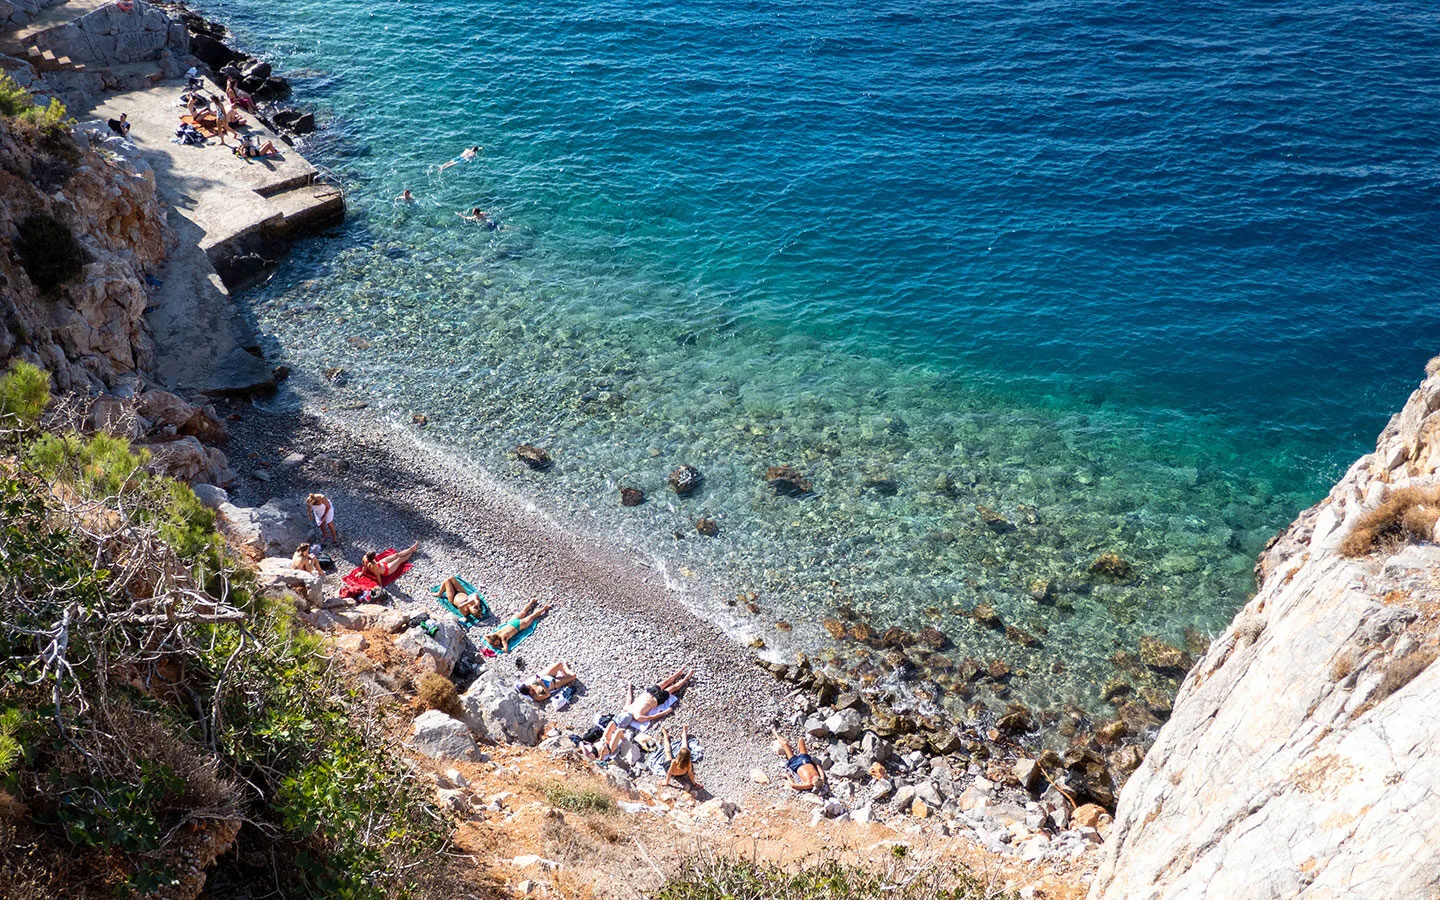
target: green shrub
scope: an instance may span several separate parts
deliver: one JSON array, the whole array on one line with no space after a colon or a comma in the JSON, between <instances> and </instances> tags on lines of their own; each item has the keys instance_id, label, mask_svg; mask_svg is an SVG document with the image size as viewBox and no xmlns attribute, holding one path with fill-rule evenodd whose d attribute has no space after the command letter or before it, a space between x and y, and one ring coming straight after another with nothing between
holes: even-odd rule
<instances>
[{"instance_id":1,"label":"green shrub","mask_svg":"<svg viewBox=\"0 0 1440 900\"><path fill-rule=\"evenodd\" d=\"M96 435L87 441L72 433L61 435L46 432L30 444L26 458L29 465L47 480L62 482L76 488L87 499L102 500L113 499L126 492L137 489L150 480L144 468L151 458L147 450L132 451L128 440L103 433Z\"/></svg>"},{"instance_id":2,"label":"green shrub","mask_svg":"<svg viewBox=\"0 0 1440 900\"><path fill-rule=\"evenodd\" d=\"M651 900L1000 900L1014 897L991 881L978 877L962 866L933 864L907 872L878 872L828 859L812 865L794 868L737 858L705 858L691 861L684 871L661 887Z\"/></svg>"},{"instance_id":3,"label":"green shrub","mask_svg":"<svg viewBox=\"0 0 1440 900\"><path fill-rule=\"evenodd\" d=\"M21 113L19 118L37 129L43 135L53 135L59 132L70 128L75 124L75 120L68 116L66 108L59 100L52 98L49 104L44 107L33 105Z\"/></svg>"},{"instance_id":4,"label":"green shrub","mask_svg":"<svg viewBox=\"0 0 1440 900\"><path fill-rule=\"evenodd\" d=\"M17 361L8 373L0 378L0 427L10 424L7 420L14 419L22 428L34 427L50 400L48 373L27 362Z\"/></svg>"},{"instance_id":5,"label":"green shrub","mask_svg":"<svg viewBox=\"0 0 1440 900\"><path fill-rule=\"evenodd\" d=\"M6 73L0 72L0 115L12 117L18 116L35 106L32 96Z\"/></svg>"},{"instance_id":6,"label":"green shrub","mask_svg":"<svg viewBox=\"0 0 1440 900\"><path fill-rule=\"evenodd\" d=\"M550 783L543 788L544 795L552 807L575 812L594 812L609 813L614 811L615 807L613 799L603 792L593 788L573 788L562 783Z\"/></svg>"},{"instance_id":7,"label":"green shrub","mask_svg":"<svg viewBox=\"0 0 1440 900\"><path fill-rule=\"evenodd\" d=\"M23 748L18 737L20 727L24 720L24 714L22 710L13 707L0 712L0 779L4 778L21 758Z\"/></svg>"},{"instance_id":8,"label":"green shrub","mask_svg":"<svg viewBox=\"0 0 1440 900\"><path fill-rule=\"evenodd\" d=\"M24 268L30 279L41 292L49 293L80 274L85 264L84 252L69 227L54 217L41 213L34 213L19 223L16 244Z\"/></svg>"}]
</instances>

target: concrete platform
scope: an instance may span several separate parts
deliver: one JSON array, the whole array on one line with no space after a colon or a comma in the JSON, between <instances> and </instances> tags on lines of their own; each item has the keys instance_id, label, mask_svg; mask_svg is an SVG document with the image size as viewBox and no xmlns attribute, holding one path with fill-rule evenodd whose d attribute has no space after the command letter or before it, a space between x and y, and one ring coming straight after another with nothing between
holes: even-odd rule
<instances>
[{"instance_id":1,"label":"concrete platform","mask_svg":"<svg viewBox=\"0 0 1440 900\"><path fill-rule=\"evenodd\" d=\"M171 142L185 108L179 104L184 79L167 81L146 89L110 95L84 115L103 120L127 113L132 127L130 138L154 170L160 195L171 207L170 222L180 241L160 277L163 283L156 291L148 314L156 344L156 376L172 389L239 395L273 388L272 371L261 355L252 331L217 272L217 264L224 271L231 257L249 252L242 246L246 238L286 239L343 219L343 195L331 185L316 182L319 171L251 116L245 133L254 133L281 148L281 159L246 161L235 156L229 147L213 144L200 148ZM216 85L206 83L212 93L224 93Z\"/></svg>"},{"instance_id":2,"label":"concrete platform","mask_svg":"<svg viewBox=\"0 0 1440 900\"><path fill-rule=\"evenodd\" d=\"M132 127L130 138L156 172L165 199L203 231L200 246L209 252L241 237L261 231L286 232L288 219L299 217L313 221L318 214L331 213L338 219L343 216L343 200L331 185L314 184L320 172L251 115L247 115L250 125L241 131L273 142L283 155L275 160L243 160L218 143L202 148L171 143L185 109L178 103L184 80L165 81L149 89L111 95L89 113L102 120L127 113ZM223 89L207 81L208 91L223 95Z\"/></svg>"}]
</instances>

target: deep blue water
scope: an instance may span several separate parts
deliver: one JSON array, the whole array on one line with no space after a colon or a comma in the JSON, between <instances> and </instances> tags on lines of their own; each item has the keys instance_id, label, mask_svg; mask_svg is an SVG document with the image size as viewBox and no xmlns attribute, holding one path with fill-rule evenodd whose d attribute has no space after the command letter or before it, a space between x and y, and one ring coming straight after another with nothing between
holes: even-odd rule
<instances>
[{"instance_id":1,"label":"deep blue water","mask_svg":"<svg viewBox=\"0 0 1440 900\"><path fill-rule=\"evenodd\" d=\"M306 154L350 181L352 220L341 235L308 244L254 300L262 329L304 373L342 365L401 420L423 408L434 440L463 447L480 464L656 555L766 593L770 613L799 619L841 601L903 623L938 620L964 650L990 655L1022 652L958 617L981 599L1046 637L1046 653L1103 656L1143 634L1215 629L1247 596L1253 554L1371 443L1439 347L1440 13L1430 4L1357 3L755 2L408 2L207 0L200 5L294 74L298 93L331 123ZM613 487L634 481L659 496L668 467L688 460L712 475L702 500L653 502L634 514L614 509ZM757 473L788 461L815 476L817 497L798 503L771 498ZM1090 584L1084 565L1105 548L1135 559L1142 577L1131 585ZM555 450L558 471L539 479L514 470L504 453L523 439ZM1037 607L1024 590L1037 577L1057 578L1073 612ZM984 528L974 506L995 508L1020 527L999 537ZM508 226L488 233L453 215L478 204ZM698 543L692 522L701 512L722 518L722 539ZM434 167L472 143L486 147L480 160L439 174ZM1085 691L1099 676L1087 670L1057 693ZM406 186L421 198L415 209L390 202Z\"/></svg>"}]
</instances>

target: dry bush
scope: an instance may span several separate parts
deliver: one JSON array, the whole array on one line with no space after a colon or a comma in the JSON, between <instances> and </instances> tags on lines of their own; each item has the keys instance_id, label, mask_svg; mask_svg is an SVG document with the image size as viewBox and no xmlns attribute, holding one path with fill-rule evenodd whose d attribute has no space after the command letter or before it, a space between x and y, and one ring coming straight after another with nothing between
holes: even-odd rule
<instances>
[{"instance_id":1,"label":"dry bush","mask_svg":"<svg viewBox=\"0 0 1440 900\"><path fill-rule=\"evenodd\" d=\"M454 718L461 718L463 713L458 694L454 684L448 678L432 672L423 676L418 687L416 701L422 710L438 710Z\"/></svg>"},{"instance_id":2,"label":"dry bush","mask_svg":"<svg viewBox=\"0 0 1440 900\"><path fill-rule=\"evenodd\" d=\"M1339 550L1345 557L1361 558L1376 548L1392 548L1408 540L1430 540L1436 523L1440 518L1440 487L1418 488L1412 487L1395 490L1376 508L1363 514L1339 544Z\"/></svg>"},{"instance_id":3,"label":"dry bush","mask_svg":"<svg viewBox=\"0 0 1440 900\"><path fill-rule=\"evenodd\" d=\"M1353 672L1356 662L1353 652L1347 652L1335 658L1330 671L1330 681L1335 682L1342 681Z\"/></svg>"},{"instance_id":4,"label":"dry bush","mask_svg":"<svg viewBox=\"0 0 1440 900\"><path fill-rule=\"evenodd\" d=\"M1404 656L1392 660L1386 668L1381 682L1372 699L1372 704L1377 704L1407 685L1425 670L1436 659L1436 650L1429 648L1416 648Z\"/></svg>"}]
</instances>

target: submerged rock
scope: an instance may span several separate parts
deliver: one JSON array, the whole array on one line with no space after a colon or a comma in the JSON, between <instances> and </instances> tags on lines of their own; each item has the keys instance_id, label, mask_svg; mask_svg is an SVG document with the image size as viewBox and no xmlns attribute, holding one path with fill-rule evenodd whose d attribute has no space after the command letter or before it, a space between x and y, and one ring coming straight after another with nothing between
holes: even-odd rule
<instances>
[{"instance_id":1,"label":"submerged rock","mask_svg":"<svg viewBox=\"0 0 1440 900\"><path fill-rule=\"evenodd\" d=\"M986 627L999 630L1005 627L1004 623L994 607L988 604L983 603L977 605L972 612L972 616L976 622Z\"/></svg>"},{"instance_id":2,"label":"submerged rock","mask_svg":"<svg viewBox=\"0 0 1440 900\"><path fill-rule=\"evenodd\" d=\"M542 471L549 468L553 463L551 456L543 449L530 444L521 444L514 452L518 459L533 470Z\"/></svg>"},{"instance_id":3,"label":"submerged rock","mask_svg":"<svg viewBox=\"0 0 1440 900\"><path fill-rule=\"evenodd\" d=\"M624 486L619 489L622 507L633 507L641 505L645 499L645 495L642 489L629 486Z\"/></svg>"},{"instance_id":4,"label":"submerged rock","mask_svg":"<svg viewBox=\"0 0 1440 900\"><path fill-rule=\"evenodd\" d=\"M714 519L701 517L696 523L696 530L701 534L708 537L715 537L719 535L720 530L718 524Z\"/></svg>"},{"instance_id":5,"label":"submerged rock","mask_svg":"<svg viewBox=\"0 0 1440 900\"><path fill-rule=\"evenodd\" d=\"M669 474L667 482L677 495L684 496L691 494L700 488L704 480L704 476L696 467L687 464L678 467Z\"/></svg>"},{"instance_id":6,"label":"submerged rock","mask_svg":"<svg viewBox=\"0 0 1440 900\"><path fill-rule=\"evenodd\" d=\"M1145 665L1158 670L1188 670L1194 660L1182 650L1157 637L1147 635L1140 638L1139 643L1140 659Z\"/></svg>"},{"instance_id":7,"label":"submerged rock","mask_svg":"<svg viewBox=\"0 0 1440 900\"><path fill-rule=\"evenodd\" d=\"M811 493L813 487L811 481L798 470L787 464L768 468L765 475L766 481L777 495L790 496L801 496Z\"/></svg>"},{"instance_id":8,"label":"submerged rock","mask_svg":"<svg viewBox=\"0 0 1440 900\"><path fill-rule=\"evenodd\" d=\"M996 534L1006 534L1016 530L1016 526L1002 515L992 509L983 505L977 505L976 509L988 529Z\"/></svg>"},{"instance_id":9,"label":"submerged rock","mask_svg":"<svg viewBox=\"0 0 1440 900\"><path fill-rule=\"evenodd\" d=\"M1131 564L1113 552L1107 552L1096 558L1087 569L1092 574L1122 580L1132 577L1133 571Z\"/></svg>"}]
</instances>

